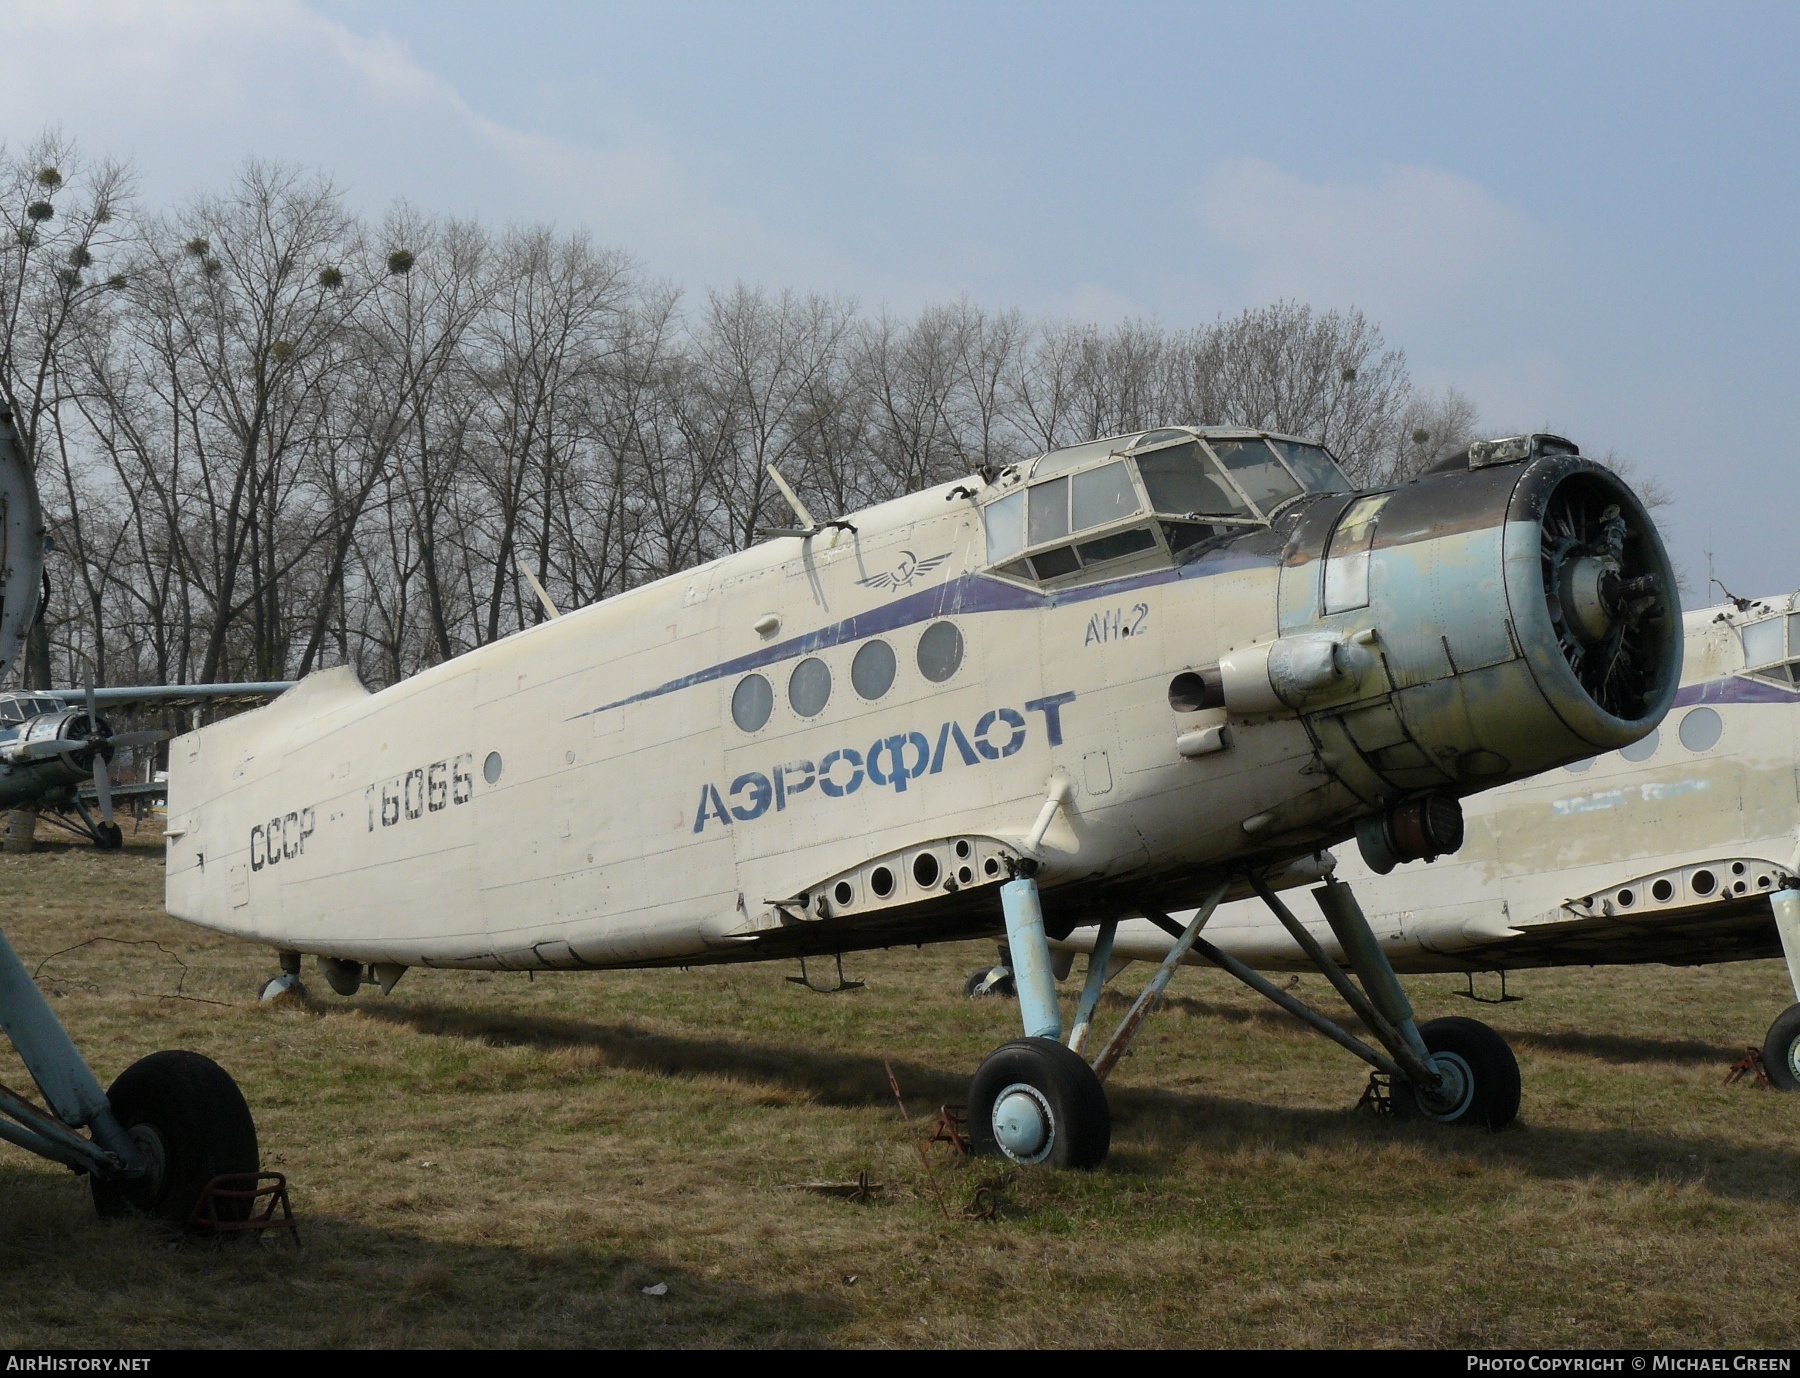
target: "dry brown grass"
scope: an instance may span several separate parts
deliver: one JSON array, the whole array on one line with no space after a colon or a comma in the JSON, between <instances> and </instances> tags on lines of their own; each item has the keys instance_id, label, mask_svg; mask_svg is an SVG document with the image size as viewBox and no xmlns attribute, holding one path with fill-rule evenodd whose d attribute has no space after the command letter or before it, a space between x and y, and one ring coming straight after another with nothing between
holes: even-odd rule
<instances>
[{"instance_id":1,"label":"dry brown grass","mask_svg":"<svg viewBox=\"0 0 1800 1378\"><path fill-rule=\"evenodd\" d=\"M1186 972L1113 1083L1115 1153L1098 1174L1007 1174L933 1151L953 1211L995 1181L1002 1211L994 1222L943 1221L893 1105L881 1059L891 1057L915 1118L961 1096L984 1052L1016 1032L1015 1004L960 999L961 978L986 954L968 946L847 958L866 991L821 997L784 982L786 967L526 977L410 972L392 997L339 1001L314 977L312 1007L269 1009L254 1000L270 956L162 916L160 854L149 835L113 857L77 848L0 859L8 934L29 961L98 936L44 966L42 984L104 1080L158 1047L189 1047L215 1056L238 1077L257 1116L266 1164L290 1174L306 1247L175 1247L153 1227L94 1220L84 1184L60 1169L0 1146L0 1346L114 1345L1087 1344L1793 1345L1800 1330L1781 1301L1800 1260L1800 1100L1722 1084L1725 1067L1790 999L1780 964L1533 974L1514 982L1525 1003L1478 1011L1512 1036L1526 1079L1522 1124L1497 1136L1398 1126L1350 1113L1363 1079L1358 1065L1215 972ZM791 1190L800 1181L850 1179L866 1168L883 1191L867 1205ZM1448 977L1409 981L1422 1014L1471 1012ZM0 1081L24 1080L8 1054Z\"/></svg>"}]
</instances>

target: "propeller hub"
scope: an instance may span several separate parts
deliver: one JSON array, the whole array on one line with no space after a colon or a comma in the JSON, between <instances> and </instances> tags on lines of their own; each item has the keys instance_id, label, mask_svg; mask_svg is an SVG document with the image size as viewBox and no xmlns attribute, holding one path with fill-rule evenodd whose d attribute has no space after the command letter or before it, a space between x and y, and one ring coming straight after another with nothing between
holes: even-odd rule
<instances>
[{"instance_id":1,"label":"propeller hub","mask_svg":"<svg viewBox=\"0 0 1800 1378\"><path fill-rule=\"evenodd\" d=\"M1616 567L1606 560L1592 555L1579 555L1563 563L1559 579L1561 604L1571 629L1581 641L1590 646L1606 641L1617 625L1622 581Z\"/></svg>"}]
</instances>

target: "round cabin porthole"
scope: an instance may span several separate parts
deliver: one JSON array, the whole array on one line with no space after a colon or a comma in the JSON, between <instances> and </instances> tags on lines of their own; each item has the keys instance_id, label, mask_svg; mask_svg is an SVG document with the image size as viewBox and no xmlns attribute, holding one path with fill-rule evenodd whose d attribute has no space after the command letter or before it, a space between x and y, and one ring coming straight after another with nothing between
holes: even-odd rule
<instances>
[{"instance_id":1,"label":"round cabin porthole","mask_svg":"<svg viewBox=\"0 0 1800 1378\"><path fill-rule=\"evenodd\" d=\"M852 683L857 694L864 700L871 701L881 698L893 686L896 670L896 659L892 648L887 642L877 639L866 642L857 652L851 666Z\"/></svg>"},{"instance_id":2,"label":"round cabin porthole","mask_svg":"<svg viewBox=\"0 0 1800 1378\"><path fill-rule=\"evenodd\" d=\"M1679 738L1684 748L1696 753L1706 751L1717 744L1722 734L1722 718L1713 708L1701 706L1690 710L1681 720L1678 731Z\"/></svg>"},{"instance_id":3,"label":"round cabin porthole","mask_svg":"<svg viewBox=\"0 0 1800 1378\"><path fill-rule=\"evenodd\" d=\"M1625 760L1636 763L1640 763L1649 759L1655 754L1660 742L1660 729L1654 729L1645 737L1639 741L1621 749L1620 754Z\"/></svg>"},{"instance_id":4,"label":"round cabin porthole","mask_svg":"<svg viewBox=\"0 0 1800 1378\"><path fill-rule=\"evenodd\" d=\"M952 677L961 666L965 647L960 631L955 624L947 621L939 621L925 630L918 643L916 660L921 673L929 682L942 683Z\"/></svg>"},{"instance_id":5,"label":"round cabin porthole","mask_svg":"<svg viewBox=\"0 0 1800 1378\"><path fill-rule=\"evenodd\" d=\"M940 875L940 864L933 854L926 852L915 857L912 868L914 881L923 889L929 889L936 885Z\"/></svg>"},{"instance_id":6,"label":"round cabin porthole","mask_svg":"<svg viewBox=\"0 0 1800 1378\"><path fill-rule=\"evenodd\" d=\"M732 697L732 715L735 724L746 733L756 732L766 725L772 713L773 693L768 681L759 674L750 674L738 683Z\"/></svg>"},{"instance_id":7,"label":"round cabin porthole","mask_svg":"<svg viewBox=\"0 0 1800 1378\"><path fill-rule=\"evenodd\" d=\"M1667 878L1660 878L1653 883L1652 888L1653 897L1659 902L1666 902L1673 897L1673 885Z\"/></svg>"},{"instance_id":8,"label":"round cabin porthole","mask_svg":"<svg viewBox=\"0 0 1800 1378\"><path fill-rule=\"evenodd\" d=\"M834 890L834 897L839 906L847 906L851 904L854 898L854 889L848 881L839 881Z\"/></svg>"},{"instance_id":9,"label":"round cabin porthole","mask_svg":"<svg viewBox=\"0 0 1800 1378\"><path fill-rule=\"evenodd\" d=\"M1577 774L1583 773L1590 769L1595 763L1596 758L1590 757L1585 759L1571 763L1565 766L1566 772Z\"/></svg>"},{"instance_id":10,"label":"round cabin porthole","mask_svg":"<svg viewBox=\"0 0 1800 1378\"><path fill-rule=\"evenodd\" d=\"M1629 889L1623 889L1617 893L1617 901L1621 907L1629 907L1635 903L1635 896L1633 891Z\"/></svg>"},{"instance_id":11,"label":"round cabin porthole","mask_svg":"<svg viewBox=\"0 0 1800 1378\"><path fill-rule=\"evenodd\" d=\"M485 759L483 767L483 776L487 783L491 785L496 784L501 777L503 764L501 755L497 752L490 752Z\"/></svg>"},{"instance_id":12,"label":"round cabin porthole","mask_svg":"<svg viewBox=\"0 0 1800 1378\"><path fill-rule=\"evenodd\" d=\"M1717 879L1711 871L1703 869L1693 873L1690 882L1691 887L1696 894L1703 896L1711 894L1717 888Z\"/></svg>"},{"instance_id":13,"label":"round cabin porthole","mask_svg":"<svg viewBox=\"0 0 1800 1378\"><path fill-rule=\"evenodd\" d=\"M870 888L877 898L885 899L893 892L895 883L893 873L885 866L878 866L870 873Z\"/></svg>"},{"instance_id":14,"label":"round cabin porthole","mask_svg":"<svg viewBox=\"0 0 1800 1378\"><path fill-rule=\"evenodd\" d=\"M823 710L830 697L831 685L831 673L824 661L816 657L808 657L800 662L791 673L788 689L790 705L798 716L809 718L815 716Z\"/></svg>"}]
</instances>

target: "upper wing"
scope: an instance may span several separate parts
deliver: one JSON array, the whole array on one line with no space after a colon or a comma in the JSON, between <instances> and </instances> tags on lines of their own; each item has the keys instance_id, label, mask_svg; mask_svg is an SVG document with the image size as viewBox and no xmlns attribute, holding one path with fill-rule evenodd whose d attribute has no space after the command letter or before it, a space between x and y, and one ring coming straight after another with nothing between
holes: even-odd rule
<instances>
[{"instance_id":1,"label":"upper wing","mask_svg":"<svg viewBox=\"0 0 1800 1378\"><path fill-rule=\"evenodd\" d=\"M176 708L184 708L205 705L250 705L275 697L292 687L294 681L185 685L120 686L97 688L93 691L96 702L117 705L145 705ZM75 704L84 702L87 691L82 688L63 688L37 692Z\"/></svg>"}]
</instances>

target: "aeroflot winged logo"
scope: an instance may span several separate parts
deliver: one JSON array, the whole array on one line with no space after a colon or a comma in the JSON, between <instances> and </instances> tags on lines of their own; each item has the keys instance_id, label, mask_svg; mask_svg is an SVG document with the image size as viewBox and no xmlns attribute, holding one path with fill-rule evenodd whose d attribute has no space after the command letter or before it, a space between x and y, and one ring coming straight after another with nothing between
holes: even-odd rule
<instances>
[{"instance_id":1,"label":"aeroflot winged logo","mask_svg":"<svg viewBox=\"0 0 1800 1378\"><path fill-rule=\"evenodd\" d=\"M882 589L901 589L922 578L947 560L950 552L921 561L912 551L903 551L898 565L891 571L885 571L857 581L860 586Z\"/></svg>"},{"instance_id":2,"label":"aeroflot winged logo","mask_svg":"<svg viewBox=\"0 0 1800 1378\"><path fill-rule=\"evenodd\" d=\"M972 767L1009 757L1023 749L1030 731L1027 718L1015 708L1001 707L982 714L970 732L954 720L940 724L934 738L918 730L878 739L864 750L846 746L828 752L817 761L799 760L739 775L725 792L710 782L703 785L692 831L700 834L713 822L726 826L754 821L772 808L783 812L796 797L816 787L821 795L835 800L854 793L866 783L904 793L910 781L941 773L949 763ZM1024 713L1041 713L1049 746L1063 743L1061 708L1077 698L1071 691L1025 702Z\"/></svg>"}]
</instances>

